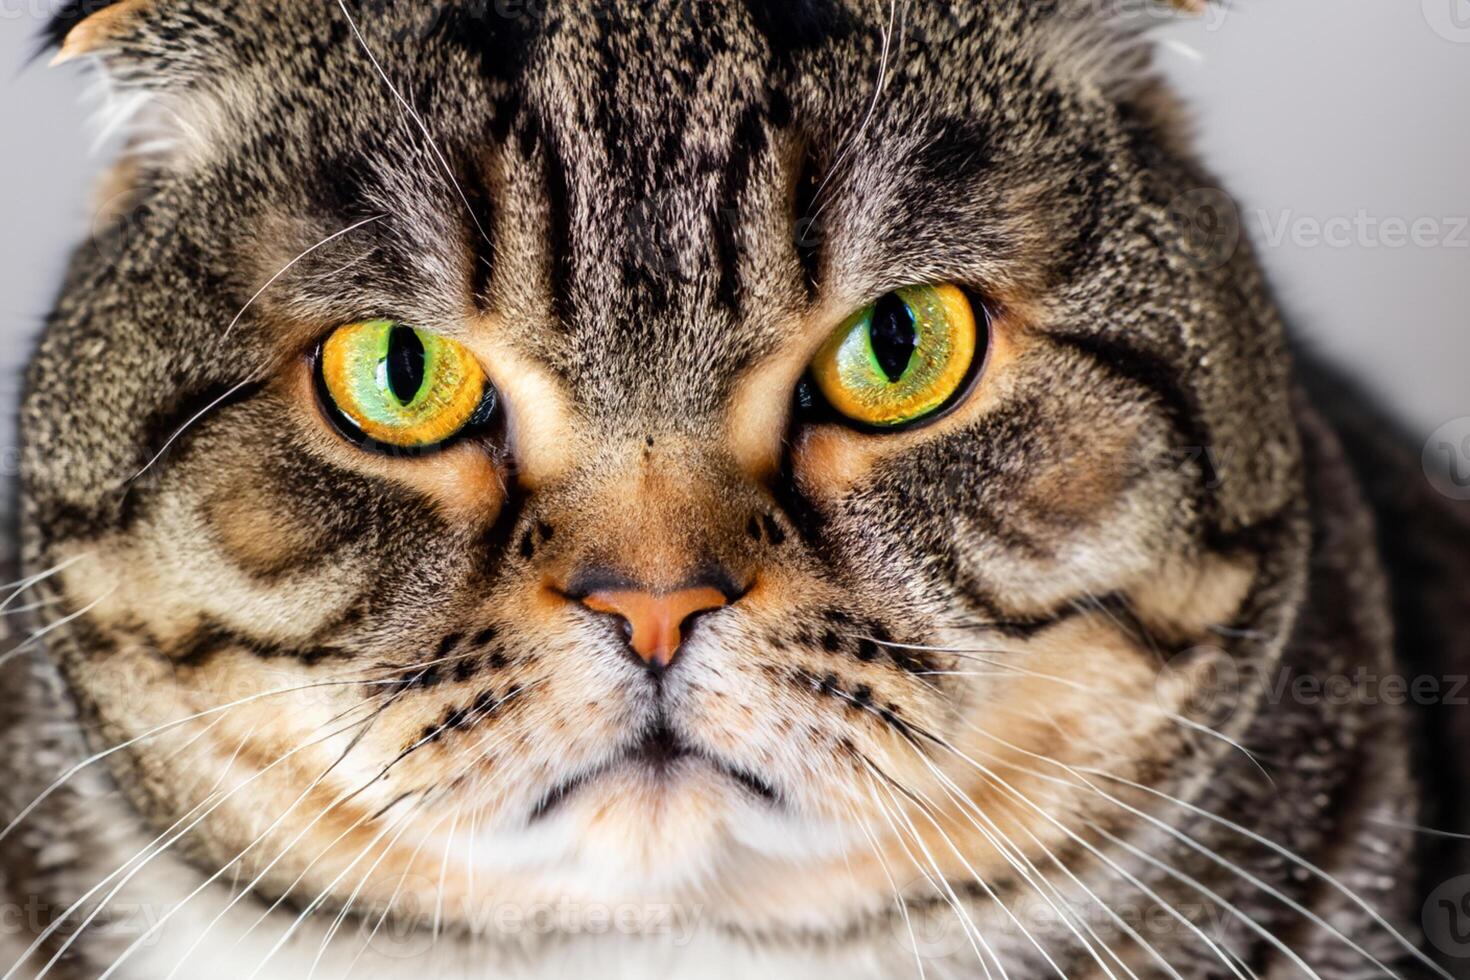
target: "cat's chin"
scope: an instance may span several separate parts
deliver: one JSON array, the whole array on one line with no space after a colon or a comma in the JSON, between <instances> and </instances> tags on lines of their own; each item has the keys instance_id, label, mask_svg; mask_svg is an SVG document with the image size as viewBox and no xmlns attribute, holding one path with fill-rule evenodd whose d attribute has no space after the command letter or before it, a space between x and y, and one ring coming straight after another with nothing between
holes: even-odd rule
<instances>
[{"instance_id":1,"label":"cat's chin","mask_svg":"<svg viewBox=\"0 0 1470 980\"><path fill-rule=\"evenodd\" d=\"M669 757L631 757L552 788L521 825L488 831L475 851L486 872L541 876L555 891L611 899L652 899L703 892L706 884L728 881L732 871L769 861L788 867L793 863L830 861L861 841L860 832L824 824L819 826L789 810L771 788L719 761L691 753Z\"/></svg>"}]
</instances>

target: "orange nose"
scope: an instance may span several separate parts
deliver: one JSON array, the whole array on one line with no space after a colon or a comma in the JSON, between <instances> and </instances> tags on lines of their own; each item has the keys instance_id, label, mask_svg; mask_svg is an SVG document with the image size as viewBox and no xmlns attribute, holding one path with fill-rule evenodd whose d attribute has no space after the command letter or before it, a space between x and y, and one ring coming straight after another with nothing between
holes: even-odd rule
<instances>
[{"instance_id":1,"label":"orange nose","mask_svg":"<svg viewBox=\"0 0 1470 980\"><path fill-rule=\"evenodd\" d=\"M665 593L653 593L641 591L601 591L590 593L581 599L582 604L592 611L615 614L627 623L631 631L630 646L649 666L664 668L671 664L681 643L681 628L688 619L698 613L719 608L729 604L726 595L714 587L700 587Z\"/></svg>"}]
</instances>

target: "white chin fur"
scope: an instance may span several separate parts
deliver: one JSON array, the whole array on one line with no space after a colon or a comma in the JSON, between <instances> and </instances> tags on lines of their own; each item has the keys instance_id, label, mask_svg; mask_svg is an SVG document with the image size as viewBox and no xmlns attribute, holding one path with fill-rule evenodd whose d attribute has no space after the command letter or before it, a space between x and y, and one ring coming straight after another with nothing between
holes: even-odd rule
<instances>
[{"instance_id":1,"label":"white chin fur","mask_svg":"<svg viewBox=\"0 0 1470 980\"><path fill-rule=\"evenodd\" d=\"M730 863L764 859L794 863L827 861L863 843L858 829L811 819L758 798L706 763L684 758L659 775L631 766L604 773L575 788L552 812L528 825L486 827L470 842L462 831L452 846L485 875L510 872L544 877L551 889L599 900L655 897L698 890L702 882L723 876Z\"/></svg>"}]
</instances>

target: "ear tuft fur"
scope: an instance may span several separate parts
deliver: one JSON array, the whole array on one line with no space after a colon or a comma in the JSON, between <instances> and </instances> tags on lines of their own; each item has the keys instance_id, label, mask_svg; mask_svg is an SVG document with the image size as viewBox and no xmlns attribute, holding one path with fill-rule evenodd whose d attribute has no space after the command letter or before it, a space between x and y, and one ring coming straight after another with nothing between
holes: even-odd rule
<instances>
[{"instance_id":1,"label":"ear tuft fur","mask_svg":"<svg viewBox=\"0 0 1470 980\"><path fill-rule=\"evenodd\" d=\"M1045 21L1043 62L1088 90L1099 92L1111 101L1132 102L1145 99L1154 104L1172 120L1176 115L1171 101L1163 97L1158 88L1159 78L1154 66L1154 33L1157 28L1189 18L1205 18L1213 13L1223 15L1226 6L1219 0L1152 0L1148 3L1121 5L1119 10L1100 17L1097 0L1061 0L1060 4L1043 9L1052 16Z\"/></svg>"}]
</instances>

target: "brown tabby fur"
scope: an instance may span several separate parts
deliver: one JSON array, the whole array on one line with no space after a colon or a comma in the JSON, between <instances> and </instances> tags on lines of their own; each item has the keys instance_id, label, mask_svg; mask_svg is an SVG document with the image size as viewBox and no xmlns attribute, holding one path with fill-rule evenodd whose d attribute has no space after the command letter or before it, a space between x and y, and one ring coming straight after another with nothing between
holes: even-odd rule
<instances>
[{"instance_id":1,"label":"brown tabby fur","mask_svg":"<svg viewBox=\"0 0 1470 980\"><path fill-rule=\"evenodd\" d=\"M1179 213L1209 181L1189 157L1135 27L1074 0L887 5L831 0L521 4L150 0L72 5L53 29L66 54L96 56L124 93L149 92L108 232L80 248L27 375L18 538L35 641L8 662L6 813L16 816L74 761L123 745L68 779L0 841L11 901L43 908L0 946L59 977L236 976L598 975L620 963L634 976L1243 976L1429 974L1420 905L1452 864L1432 864L1418 823L1465 829L1435 787L1464 783L1413 761L1453 720L1370 698L1276 697L1278 678L1447 671L1463 647L1466 522L1430 493L1390 501L1371 480L1416 478L1379 427L1326 420L1294 372L1286 337L1248 247L1205 248ZM850 311L897 287L959 282L989 310L991 350L974 392L939 422L888 436L860 432L803 409L795 395L812 354ZM502 400L492 431L424 458L375 456L344 442L319 410L307 355L337 325L386 316L458 339L481 360ZM614 623L566 598L589 580L667 589L715 577L743 594L696 623L673 669L655 679L630 656ZM642 923L619 938L482 928L478 911L572 902L577 908L673 906L698 921L687 946ZM1424 525L1424 545L1380 542L1372 502ZM416 951L402 959L370 934L376 919ZM1426 638L1406 666L1394 634Z\"/></svg>"}]
</instances>

